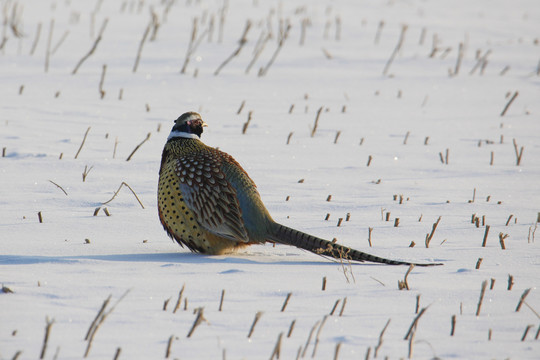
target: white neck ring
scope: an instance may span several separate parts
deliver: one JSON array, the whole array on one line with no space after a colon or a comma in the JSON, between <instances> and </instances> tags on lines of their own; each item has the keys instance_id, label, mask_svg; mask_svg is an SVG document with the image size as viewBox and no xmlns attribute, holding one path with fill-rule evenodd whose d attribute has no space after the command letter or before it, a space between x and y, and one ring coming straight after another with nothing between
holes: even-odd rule
<instances>
[{"instance_id":1,"label":"white neck ring","mask_svg":"<svg viewBox=\"0 0 540 360\"><path fill-rule=\"evenodd\" d=\"M168 140L174 138L178 137L185 138L189 138L200 139L198 138L200 137L195 134L177 131L171 131L171 132L168 137Z\"/></svg>"}]
</instances>

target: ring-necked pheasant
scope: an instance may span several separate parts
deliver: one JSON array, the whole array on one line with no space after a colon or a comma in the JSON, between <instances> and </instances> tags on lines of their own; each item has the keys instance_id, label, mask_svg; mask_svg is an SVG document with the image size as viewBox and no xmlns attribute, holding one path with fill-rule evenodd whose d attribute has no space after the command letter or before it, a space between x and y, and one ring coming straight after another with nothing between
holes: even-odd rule
<instances>
[{"instance_id":1,"label":"ring-necked pheasant","mask_svg":"<svg viewBox=\"0 0 540 360\"><path fill-rule=\"evenodd\" d=\"M205 124L199 114L194 112L186 112L176 120L162 153L158 190L158 200L159 218L168 235L182 245L186 245L191 251L207 254L224 254L249 245L271 242L295 246L326 257L363 262L365 261L395 265L408 265L412 263L385 259L342 246L338 244L309 235L277 223L272 218L263 203L253 181L244 170L230 155L204 144L200 139ZM414 264L424 266L436 264Z\"/></svg>"}]
</instances>

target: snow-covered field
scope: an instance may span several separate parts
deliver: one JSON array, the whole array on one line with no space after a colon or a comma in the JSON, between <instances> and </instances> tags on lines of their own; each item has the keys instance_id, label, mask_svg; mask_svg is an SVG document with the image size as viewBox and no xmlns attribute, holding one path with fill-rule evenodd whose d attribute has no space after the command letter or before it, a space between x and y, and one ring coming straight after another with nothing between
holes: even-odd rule
<instances>
[{"instance_id":1,"label":"snow-covered field","mask_svg":"<svg viewBox=\"0 0 540 360\"><path fill-rule=\"evenodd\" d=\"M0 359L78 359L84 357L99 359L261 359L270 358L363 359L367 358L540 359L540 230L535 233L540 210L540 9L536 0L502 1L211 1L2 1L3 40L0 51L0 286ZM156 193L161 150L174 120L185 111L199 111L209 125L202 140L233 155L251 175L275 221L383 257L421 262L444 262L444 266L413 269L406 279L410 290L397 289L408 267L365 264L341 264L286 246L254 246L237 255L212 257L191 254L168 239L157 218ZM237 50L248 19L251 23L239 52L215 74L220 65ZM108 296L101 323L91 325ZM440 217L428 248L425 238ZM187 337L199 313L204 320ZM313 137L312 130L319 110L319 122ZM73 69L96 46L73 75ZM90 327L94 337L84 340ZM248 337L257 313L260 317ZM134 72L138 50L141 58Z\"/></svg>"}]
</instances>

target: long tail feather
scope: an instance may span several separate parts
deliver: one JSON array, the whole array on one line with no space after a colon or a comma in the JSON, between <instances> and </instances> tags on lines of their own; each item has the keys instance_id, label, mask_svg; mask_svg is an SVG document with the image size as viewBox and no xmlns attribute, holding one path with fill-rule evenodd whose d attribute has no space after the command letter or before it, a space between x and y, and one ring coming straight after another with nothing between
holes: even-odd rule
<instances>
[{"instance_id":1,"label":"long tail feather","mask_svg":"<svg viewBox=\"0 0 540 360\"><path fill-rule=\"evenodd\" d=\"M362 262L366 261L391 265L405 265L428 266L443 265L440 263L415 263L404 261L391 260L372 255L331 242L296 230L274 222L271 232L270 240L283 244L291 245L320 255L329 257L340 260L348 260Z\"/></svg>"}]
</instances>

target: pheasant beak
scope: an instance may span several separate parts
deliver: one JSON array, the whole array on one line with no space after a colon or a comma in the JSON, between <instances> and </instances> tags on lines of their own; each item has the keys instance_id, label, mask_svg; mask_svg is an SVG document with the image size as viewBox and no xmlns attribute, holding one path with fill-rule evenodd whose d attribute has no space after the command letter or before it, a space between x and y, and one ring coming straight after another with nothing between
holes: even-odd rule
<instances>
[{"instance_id":1,"label":"pheasant beak","mask_svg":"<svg viewBox=\"0 0 540 360\"><path fill-rule=\"evenodd\" d=\"M202 127L208 127L208 124L203 121L202 120L202 125L201 123Z\"/></svg>"}]
</instances>

